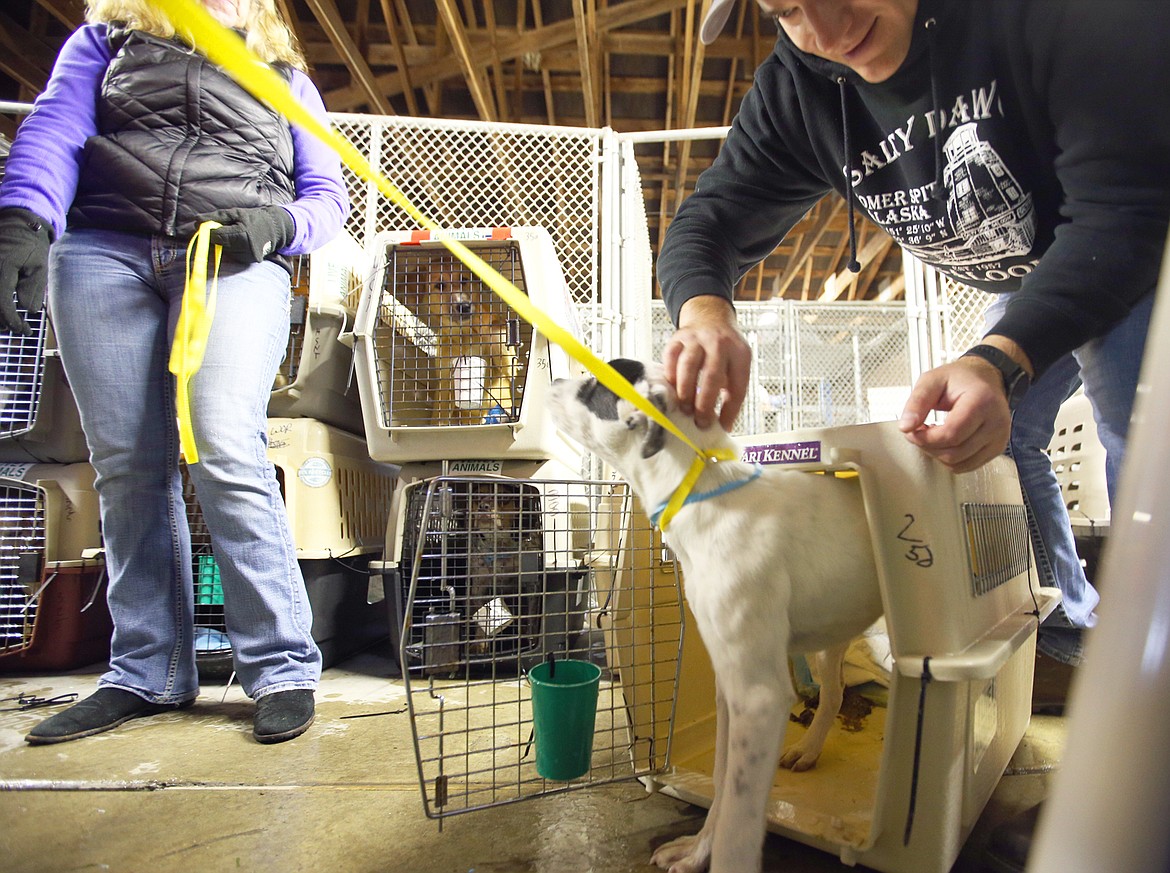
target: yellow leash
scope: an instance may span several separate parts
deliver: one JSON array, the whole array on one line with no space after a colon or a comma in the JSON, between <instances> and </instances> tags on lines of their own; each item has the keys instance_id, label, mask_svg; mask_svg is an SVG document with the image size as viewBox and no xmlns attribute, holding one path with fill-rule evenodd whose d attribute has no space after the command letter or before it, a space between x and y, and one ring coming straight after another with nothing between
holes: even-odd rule
<instances>
[{"instance_id":1,"label":"yellow leash","mask_svg":"<svg viewBox=\"0 0 1170 873\"><path fill-rule=\"evenodd\" d=\"M219 24L197 0L150 0L170 18L178 33L184 36L210 60L226 71L248 92L331 147L355 174L377 186L378 190L434 236L516 312L588 369L600 382L652 418L695 452L697 457L663 513L660 524L663 531L684 502L706 463L734 459L734 452L708 452L701 449L622 376L531 302L530 298L459 241L444 234L437 224L421 212L344 137L323 124L298 102L283 78L249 51L240 35Z\"/></svg>"},{"instance_id":2,"label":"yellow leash","mask_svg":"<svg viewBox=\"0 0 1170 873\"><path fill-rule=\"evenodd\" d=\"M169 371L176 376L176 407L181 451L188 465L198 463L198 454L191 418L189 387L190 380L201 366L215 312L217 289L217 276L222 253L221 246L214 246L214 266L210 287L207 282L207 270L211 230L221 226L218 222L208 221L201 225L187 246L187 270L182 303L169 358Z\"/></svg>"}]
</instances>

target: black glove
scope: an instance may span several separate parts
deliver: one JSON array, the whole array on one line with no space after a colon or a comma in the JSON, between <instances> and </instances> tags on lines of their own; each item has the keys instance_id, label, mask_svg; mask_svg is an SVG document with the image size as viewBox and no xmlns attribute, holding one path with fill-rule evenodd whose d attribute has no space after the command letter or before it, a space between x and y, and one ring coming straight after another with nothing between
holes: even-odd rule
<instances>
[{"instance_id":1,"label":"black glove","mask_svg":"<svg viewBox=\"0 0 1170 873\"><path fill-rule=\"evenodd\" d=\"M32 334L32 329L19 310L32 314L39 313L43 309L47 280L48 251L52 238L50 224L29 210L17 207L0 208L0 329L28 336Z\"/></svg>"},{"instance_id":2,"label":"black glove","mask_svg":"<svg viewBox=\"0 0 1170 873\"><path fill-rule=\"evenodd\" d=\"M204 216L200 219L220 222L223 226L211 231L210 239L213 244L222 246L226 254L234 260L245 263L258 263L290 243L295 232L295 224L290 214L280 206L248 208L230 208Z\"/></svg>"}]
</instances>

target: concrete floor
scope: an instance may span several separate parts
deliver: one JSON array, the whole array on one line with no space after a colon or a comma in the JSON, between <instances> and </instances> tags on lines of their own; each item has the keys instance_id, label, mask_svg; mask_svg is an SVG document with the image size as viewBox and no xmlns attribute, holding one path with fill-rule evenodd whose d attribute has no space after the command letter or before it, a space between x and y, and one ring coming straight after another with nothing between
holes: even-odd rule
<instances>
[{"instance_id":1,"label":"concrete floor","mask_svg":"<svg viewBox=\"0 0 1170 873\"><path fill-rule=\"evenodd\" d=\"M106 734L55 746L28 747L22 736L56 708L0 712L0 870L10 873L62 873L86 870L201 873L205 871L327 871L331 873L649 873L648 857L658 844L698 829L706 810L662 795L649 795L638 782L612 784L450 817L441 828L423 814L404 688L388 655L376 648L325 671L319 692L316 722L304 736L284 744L262 747L251 738L252 705L236 686L206 685L194 709L130 722ZM954 873L977 873L982 844L992 826L1041 799L1064 746L1065 720L1058 716L1037 714L955 866ZM848 870L833 855L769 834L763 870L808 873ZM98 666L55 676L0 676L0 700L28 692L44 698L70 692L90 694ZM1036 695L1050 695L1052 680L1040 659ZM0 703L0 711L16 706L11 700Z\"/></svg>"}]
</instances>

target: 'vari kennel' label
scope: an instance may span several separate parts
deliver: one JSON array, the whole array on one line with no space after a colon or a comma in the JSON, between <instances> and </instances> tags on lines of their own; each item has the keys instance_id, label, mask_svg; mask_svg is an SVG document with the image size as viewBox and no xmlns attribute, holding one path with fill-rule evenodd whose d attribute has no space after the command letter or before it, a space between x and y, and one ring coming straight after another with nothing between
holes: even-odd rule
<instances>
[{"instance_id":1,"label":"'vari kennel' label","mask_svg":"<svg viewBox=\"0 0 1170 873\"><path fill-rule=\"evenodd\" d=\"M755 446L749 446L745 448L742 460L749 463L766 464L778 464L817 463L821 462L821 441L800 442Z\"/></svg>"}]
</instances>

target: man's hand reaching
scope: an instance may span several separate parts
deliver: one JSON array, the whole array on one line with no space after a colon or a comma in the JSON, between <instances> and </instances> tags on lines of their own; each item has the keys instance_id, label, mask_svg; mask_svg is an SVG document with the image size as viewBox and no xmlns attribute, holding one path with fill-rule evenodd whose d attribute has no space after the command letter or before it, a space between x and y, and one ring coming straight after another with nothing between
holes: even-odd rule
<instances>
[{"instance_id":1,"label":"man's hand reaching","mask_svg":"<svg viewBox=\"0 0 1170 873\"><path fill-rule=\"evenodd\" d=\"M734 309L726 299L718 296L702 296L689 299L680 310L679 328L666 344L663 357L666 378L675 386L683 412L693 415L696 424L703 429L718 420L724 430L730 431L742 407L749 383L751 351L737 326Z\"/></svg>"},{"instance_id":2,"label":"man's hand reaching","mask_svg":"<svg viewBox=\"0 0 1170 873\"><path fill-rule=\"evenodd\" d=\"M1012 419L1005 391L1003 376L997 368L981 358L968 356L924 373L916 383L899 421L899 427L910 441L958 473L975 470L1005 451L1010 436ZM1021 363L1030 372L1032 367L1018 346L1003 338L987 338ZM947 412L943 424L931 426L924 424L931 410Z\"/></svg>"}]
</instances>

